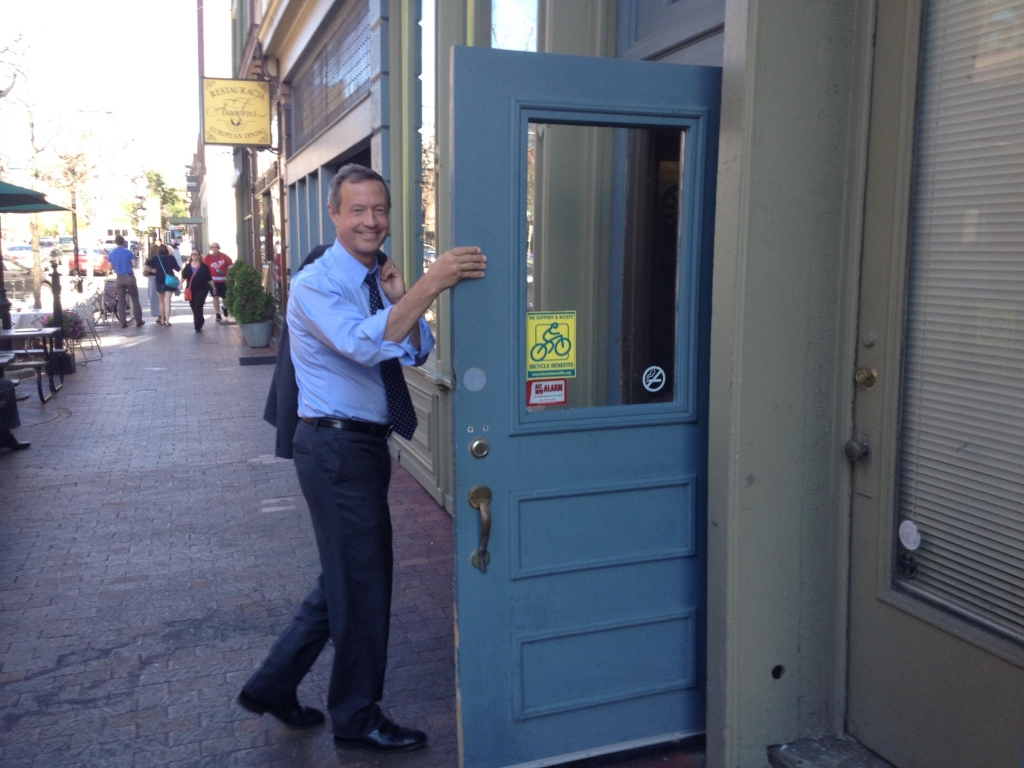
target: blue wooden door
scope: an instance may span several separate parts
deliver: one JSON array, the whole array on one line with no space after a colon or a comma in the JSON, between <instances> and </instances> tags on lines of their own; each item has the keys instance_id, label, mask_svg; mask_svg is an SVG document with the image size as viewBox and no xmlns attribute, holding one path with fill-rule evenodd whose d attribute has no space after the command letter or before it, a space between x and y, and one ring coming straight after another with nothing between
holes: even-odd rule
<instances>
[{"instance_id":1,"label":"blue wooden door","mask_svg":"<svg viewBox=\"0 0 1024 768\"><path fill-rule=\"evenodd\" d=\"M489 258L486 279L460 286L452 292L454 399L457 668L462 759L467 768L550 764L702 733L705 719L706 452L711 265L720 69L483 49L455 48L452 93L452 217L455 243L481 246ZM485 515L491 519L486 554L480 548Z\"/></svg>"}]
</instances>

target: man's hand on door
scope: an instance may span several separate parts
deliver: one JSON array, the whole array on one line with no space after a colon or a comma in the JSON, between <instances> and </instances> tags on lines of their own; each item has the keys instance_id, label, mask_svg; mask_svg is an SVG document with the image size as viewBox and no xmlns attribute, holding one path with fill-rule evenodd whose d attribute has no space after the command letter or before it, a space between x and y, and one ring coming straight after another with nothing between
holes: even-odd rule
<instances>
[{"instance_id":1,"label":"man's hand on door","mask_svg":"<svg viewBox=\"0 0 1024 768\"><path fill-rule=\"evenodd\" d=\"M429 277L438 293L455 285L463 279L479 279L483 277L486 267L486 256L482 254L480 248L473 246L465 246L452 248L444 253L434 261L425 277Z\"/></svg>"}]
</instances>

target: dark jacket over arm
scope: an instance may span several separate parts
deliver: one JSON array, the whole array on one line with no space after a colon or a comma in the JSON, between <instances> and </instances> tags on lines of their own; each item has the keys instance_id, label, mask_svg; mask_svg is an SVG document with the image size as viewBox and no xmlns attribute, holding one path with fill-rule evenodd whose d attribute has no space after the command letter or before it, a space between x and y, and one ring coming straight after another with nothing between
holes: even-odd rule
<instances>
[{"instance_id":1,"label":"dark jacket over arm","mask_svg":"<svg viewBox=\"0 0 1024 768\"><path fill-rule=\"evenodd\" d=\"M280 458L293 459L292 441L299 419L297 411L299 390L295 377L295 372L290 355L290 345L288 328L286 320L283 324L278 347L275 369L264 413L264 420L277 428L276 436L275 455ZM298 271L317 260L330 246L326 245L318 245L310 253L303 262Z\"/></svg>"}]
</instances>

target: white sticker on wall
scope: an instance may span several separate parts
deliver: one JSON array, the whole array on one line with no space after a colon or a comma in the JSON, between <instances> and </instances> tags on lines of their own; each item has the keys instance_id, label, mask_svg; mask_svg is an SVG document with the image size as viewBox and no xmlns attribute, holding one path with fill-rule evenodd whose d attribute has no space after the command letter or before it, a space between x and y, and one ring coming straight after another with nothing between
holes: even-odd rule
<instances>
[{"instance_id":1,"label":"white sticker on wall","mask_svg":"<svg viewBox=\"0 0 1024 768\"><path fill-rule=\"evenodd\" d=\"M645 389L650 392L658 392L664 387L666 380L665 372L660 366L651 366L643 372L642 383Z\"/></svg>"},{"instance_id":2,"label":"white sticker on wall","mask_svg":"<svg viewBox=\"0 0 1024 768\"><path fill-rule=\"evenodd\" d=\"M898 531L900 542L908 551L915 551L920 547L921 541L921 535L919 529L913 521L905 520L900 525Z\"/></svg>"}]
</instances>

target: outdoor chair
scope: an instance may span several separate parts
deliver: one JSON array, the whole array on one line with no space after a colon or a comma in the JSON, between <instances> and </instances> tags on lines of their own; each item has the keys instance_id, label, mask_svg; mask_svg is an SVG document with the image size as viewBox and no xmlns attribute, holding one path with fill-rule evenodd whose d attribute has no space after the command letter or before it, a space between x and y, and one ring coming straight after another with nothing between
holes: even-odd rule
<instances>
[{"instance_id":1,"label":"outdoor chair","mask_svg":"<svg viewBox=\"0 0 1024 768\"><path fill-rule=\"evenodd\" d=\"M105 292L101 290L97 290L89 300L91 307L91 317L94 329L98 331L99 329L104 328L109 332L111 328L110 319L111 315L107 311L105 304Z\"/></svg>"},{"instance_id":2,"label":"outdoor chair","mask_svg":"<svg viewBox=\"0 0 1024 768\"><path fill-rule=\"evenodd\" d=\"M93 318L94 305L84 302L77 305L72 309L80 316L85 327L85 333L82 339L65 339L66 344L73 355L77 352L81 353L81 361L83 365L101 359L103 354L100 341ZM90 357L86 350L93 350L98 353Z\"/></svg>"}]
</instances>

